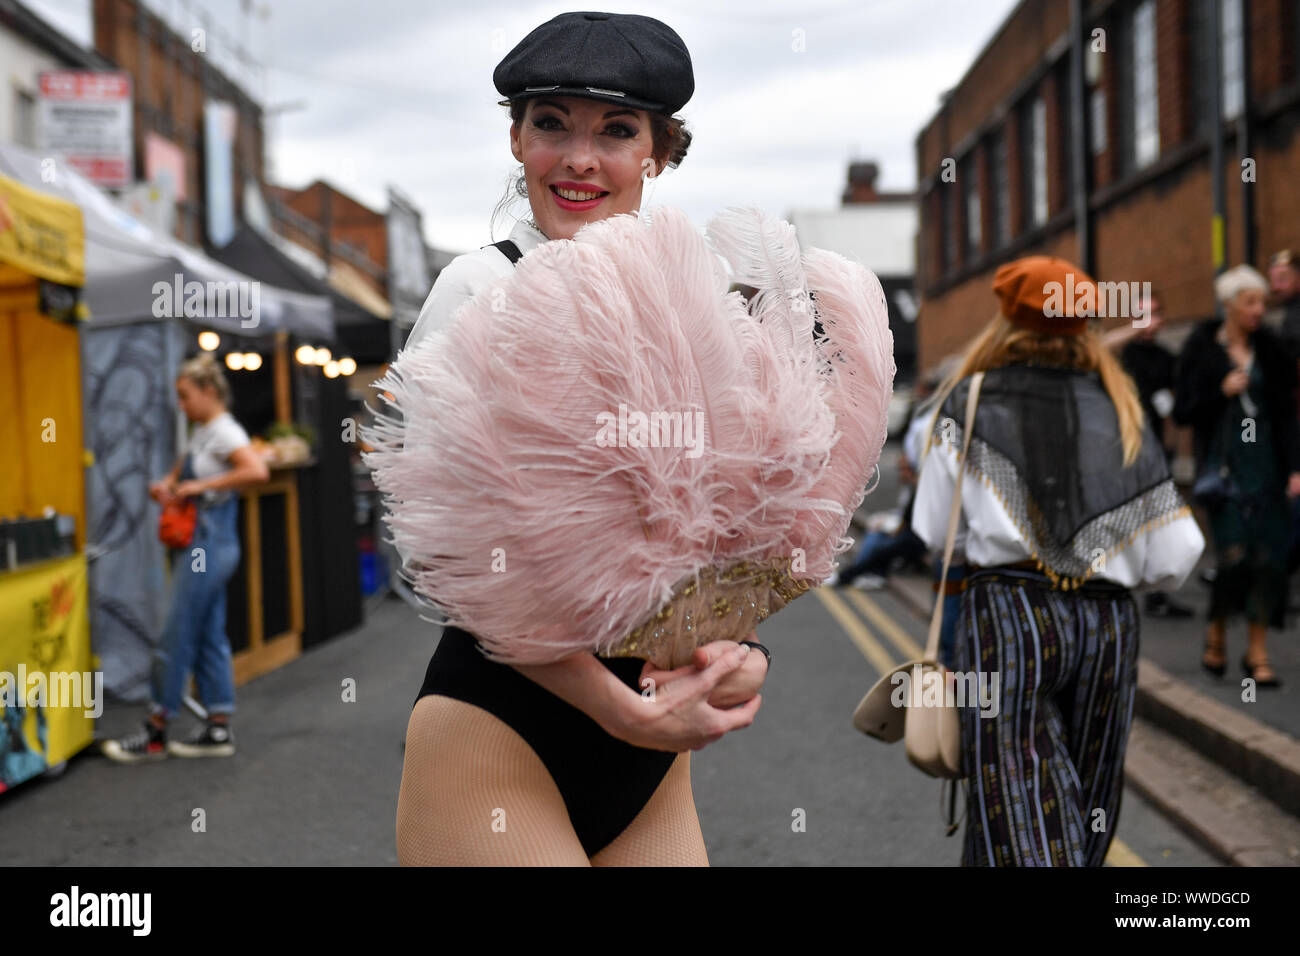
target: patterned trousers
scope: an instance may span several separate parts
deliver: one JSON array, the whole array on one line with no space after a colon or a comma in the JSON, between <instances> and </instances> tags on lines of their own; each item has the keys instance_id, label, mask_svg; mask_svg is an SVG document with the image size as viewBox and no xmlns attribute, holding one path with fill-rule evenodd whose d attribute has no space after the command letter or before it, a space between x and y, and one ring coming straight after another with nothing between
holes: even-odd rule
<instances>
[{"instance_id":1,"label":"patterned trousers","mask_svg":"<svg viewBox=\"0 0 1300 956\"><path fill-rule=\"evenodd\" d=\"M1118 822L1125 756L1136 686L1140 618L1129 590L1110 582L1093 581L1076 591L1053 591L1047 578L1034 570L1002 568L973 571L963 596L955 637L957 671L975 674L997 688L997 708L960 707L967 808L962 866L1102 866Z\"/></svg>"}]
</instances>

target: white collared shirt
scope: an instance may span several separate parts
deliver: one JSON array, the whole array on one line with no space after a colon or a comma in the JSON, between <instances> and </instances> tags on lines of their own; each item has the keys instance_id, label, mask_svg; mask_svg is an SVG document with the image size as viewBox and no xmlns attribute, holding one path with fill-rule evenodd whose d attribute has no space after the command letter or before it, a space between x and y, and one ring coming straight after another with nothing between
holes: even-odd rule
<instances>
[{"instance_id":1,"label":"white collared shirt","mask_svg":"<svg viewBox=\"0 0 1300 956\"><path fill-rule=\"evenodd\" d=\"M1190 512L1142 533L1127 547L1107 558L1104 573L1096 575L1130 588L1144 586L1159 590L1177 590L1194 568L1205 547L1205 539ZM987 567L1015 563L1033 557L1011 516L988 485L966 473L961 487L961 516L955 541L954 564L963 552L968 561ZM960 450L950 443L935 441L926 455L920 471L912 519L912 529L937 555L943 555Z\"/></svg>"},{"instance_id":2,"label":"white collared shirt","mask_svg":"<svg viewBox=\"0 0 1300 956\"><path fill-rule=\"evenodd\" d=\"M457 310L479 292L499 279L510 275L515 267L501 250L489 245L475 251L458 256L443 268L435 282L407 339L405 347L409 348L435 329L440 329L450 322ZM524 255L549 239L529 222L519 220L508 237Z\"/></svg>"}]
</instances>

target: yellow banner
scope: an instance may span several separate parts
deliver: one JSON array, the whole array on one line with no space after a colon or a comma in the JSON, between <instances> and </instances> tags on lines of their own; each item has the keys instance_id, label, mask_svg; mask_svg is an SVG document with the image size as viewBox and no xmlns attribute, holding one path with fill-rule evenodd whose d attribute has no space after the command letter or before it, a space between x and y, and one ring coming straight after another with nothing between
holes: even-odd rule
<instances>
[{"instance_id":1,"label":"yellow banner","mask_svg":"<svg viewBox=\"0 0 1300 956\"><path fill-rule=\"evenodd\" d=\"M10 178L0 176L0 263L9 263L39 277L66 285L84 286L84 229L81 211L76 204L33 190Z\"/></svg>"},{"instance_id":2,"label":"yellow banner","mask_svg":"<svg viewBox=\"0 0 1300 956\"><path fill-rule=\"evenodd\" d=\"M24 569L0 573L0 793L64 761L93 741L95 718L103 707L102 671L96 674L90 645L86 562L83 554L44 562Z\"/></svg>"}]
</instances>

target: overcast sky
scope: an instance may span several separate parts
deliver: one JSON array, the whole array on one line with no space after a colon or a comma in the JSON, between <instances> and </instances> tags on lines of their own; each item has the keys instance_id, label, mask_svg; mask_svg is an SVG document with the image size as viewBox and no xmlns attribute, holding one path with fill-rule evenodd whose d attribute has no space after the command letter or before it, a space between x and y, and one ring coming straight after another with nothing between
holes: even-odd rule
<instances>
[{"instance_id":1,"label":"overcast sky","mask_svg":"<svg viewBox=\"0 0 1300 956\"><path fill-rule=\"evenodd\" d=\"M266 105L288 107L266 119L271 180L294 187L325 178L381 212L387 205L385 186L392 183L422 207L426 239L440 248L461 253L507 235L510 223L500 220L496 237L488 234L490 216L516 164L509 150L507 114L492 83L492 71L501 58L533 28L567 9L653 14L681 35L692 55L696 94L680 112L695 135L687 159L647 189L644 205L680 205L700 225L719 207L753 202L782 217L794 208L837 207L849 160L870 159L881 164L881 189L911 189L915 183L914 138L936 109L940 93L955 85L1016 0L748 0L743 5L721 0L662 0L640 5L605 1L589 4L495 0L448 3L417 0L254 0L252 16L243 14L247 0L147 0L178 28L208 25L211 56L234 69L233 46L244 45L263 71L242 70L245 87ZM25 0L32 7L82 43L90 43L90 0ZM528 212L522 199L513 214Z\"/></svg>"}]
</instances>

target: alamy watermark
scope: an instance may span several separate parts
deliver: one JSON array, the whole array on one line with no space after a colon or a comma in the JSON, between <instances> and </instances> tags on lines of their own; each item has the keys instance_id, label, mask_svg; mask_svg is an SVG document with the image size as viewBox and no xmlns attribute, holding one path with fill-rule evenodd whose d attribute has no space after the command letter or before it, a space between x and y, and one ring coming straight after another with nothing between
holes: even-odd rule
<instances>
[{"instance_id":1,"label":"alamy watermark","mask_svg":"<svg viewBox=\"0 0 1300 956\"><path fill-rule=\"evenodd\" d=\"M1123 318L1133 320L1146 318L1145 304L1153 298L1152 283L1148 281L1138 282L1085 282L1076 287L1073 273L1067 273L1065 283L1051 281L1044 284L1043 292L1046 297L1043 308L1044 316L1053 318L1067 316L1090 318Z\"/></svg>"},{"instance_id":2,"label":"alamy watermark","mask_svg":"<svg viewBox=\"0 0 1300 956\"><path fill-rule=\"evenodd\" d=\"M242 329L256 327L260 321L260 282L235 280L199 282L195 280L185 281L182 274L176 272L171 283L161 280L154 283L152 290L155 297L152 306L152 315L157 318L239 318Z\"/></svg>"},{"instance_id":3,"label":"alamy watermark","mask_svg":"<svg viewBox=\"0 0 1300 956\"><path fill-rule=\"evenodd\" d=\"M82 708L85 717L99 718L103 711L103 672L60 671L48 672L36 670L29 673L25 664L20 662L16 674L8 671L0 671L0 707L9 708L21 707L36 708Z\"/></svg>"},{"instance_id":4,"label":"alamy watermark","mask_svg":"<svg viewBox=\"0 0 1300 956\"><path fill-rule=\"evenodd\" d=\"M620 403L617 414L609 411L597 413L596 419L599 429L594 439L598 447L677 447L686 449L685 458L696 459L702 454L704 436L703 413L700 409L690 412L668 412L656 411L648 414L639 410L629 411L626 403Z\"/></svg>"},{"instance_id":5,"label":"alamy watermark","mask_svg":"<svg viewBox=\"0 0 1300 956\"><path fill-rule=\"evenodd\" d=\"M978 707L981 718L996 718L1000 712L999 698L1000 676L997 672L960 672L927 668L918 683L913 680L913 669L903 669L895 672L890 679L893 688L890 697L893 707Z\"/></svg>"}]
</instances>

